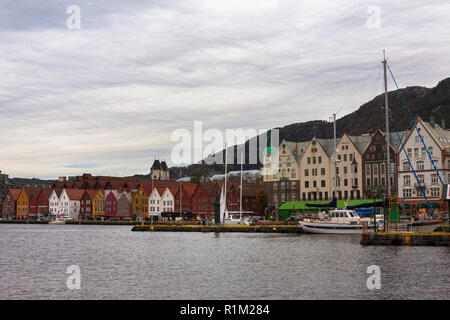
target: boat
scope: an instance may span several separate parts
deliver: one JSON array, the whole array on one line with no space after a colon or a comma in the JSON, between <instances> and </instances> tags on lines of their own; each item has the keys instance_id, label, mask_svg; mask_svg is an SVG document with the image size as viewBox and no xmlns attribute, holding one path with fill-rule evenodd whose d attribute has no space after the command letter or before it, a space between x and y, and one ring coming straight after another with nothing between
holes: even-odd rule
<instances>
[{"instance_id":1,"label":"boat","mask_svg":"<svg viewBox=\"0 0 450 320\"><path fill-rule=\"evenodd\" d=\"M60 218L58 215L56 215L55 220L52 220L47 223L49 224L56 225L60 225L65 224L65 220Z\"/></svg>"},{"instance_id":2,"label":"boat","mask_svg":"<svg viewBox=\"0 0 450 320\"><path fill-rule=\"evenodd\" d=\"M374 230L373 218L362 218L357 214L355 210L343 209L338 209L334 210L330 210L328 214L320 213L319 215L319 219L307 219L298 222L304 232L309 233L334 234L360 234ZM432 232L440 225L446 221L435 218L434 220L405 221L391 222L389 227L390 231L413 232ZM376 217L377 232L384 231L384 222L382 216Z\"/></svg>"},{"instance_id":3,"label":"boat","mask_svg":"<svg viewBox=\"0 0 450 320\"><path fill-rule=\"evenodd\" d=\"M319 213L319 219L305 219L298 222L304 232L311 233L336 234L361 234L366 227L369 231L373 226L373 219L367 218L362 218L357 214L355 210L341 209L337 209L331 210L326 214L323 212ZM382 220L377 219L377 230L379 230L382 225Z\"/></svg>"}]
</instances>

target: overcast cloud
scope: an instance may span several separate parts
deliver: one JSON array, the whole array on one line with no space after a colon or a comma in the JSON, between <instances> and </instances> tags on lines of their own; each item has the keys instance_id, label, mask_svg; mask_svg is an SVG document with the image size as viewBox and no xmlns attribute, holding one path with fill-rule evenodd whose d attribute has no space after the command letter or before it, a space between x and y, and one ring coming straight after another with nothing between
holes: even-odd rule
<instances>
[{"instance_id":1,"label":"overcast cloud","mask_svg":"<svg viewBox=\"0 0 450 320\"><path fill-rule=\"evenodd\" d=\"M340 118L383 91L380 81L375 85L380 74L381 50L386 49L390 64L401 86L421 85L431 87L450 75L450 4L448 0L354 1L223 0L137 1L17 1L1 0L0 13L0 170L13 176L51 178L88 172L105 175L131 175L137 173L147 173L154 157L166 158L170 162L170 150L177 143L169 141L172 131L178 128L193 129L194 120L202 120L204 129L213 128L268 128L317 119L327 120L332 113L338 111ZM71 5L78 5L81 10L81 30L69 30L65 24L69 16L65 10ZM371 15L367 11L370 6L377 6L381 13L381 28L369 28L367 22Z\"/></svg>"}]
</instances>

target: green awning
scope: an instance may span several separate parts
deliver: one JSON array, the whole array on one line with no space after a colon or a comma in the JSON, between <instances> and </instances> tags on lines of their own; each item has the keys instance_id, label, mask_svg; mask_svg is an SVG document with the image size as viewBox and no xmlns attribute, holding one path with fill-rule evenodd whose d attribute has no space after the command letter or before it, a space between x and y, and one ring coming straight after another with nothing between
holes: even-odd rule
<instances>
[{"instance_id":1,"label":"green awning","mask_svg":"<svg viewBox=\"0 0 450 320\"><path fill-rule=\"evenodd\" d=\"M403 208L408 209L410 208L410 205L406 203L404 205L403 203Z\"/></svg>"},{"instance_id":2,"label":"green awning","mask_svg":"<svg viewBox=\"0 0 450 320\"><path fill-rule=\"evenodd\" d=\"M427 205L424 203L419 203L417 206L417 208L427 208Z\"/></svg>"},{"instance_id":3,"label":"green awning","mask_svg":"<svg viewBox=\"0 0 450 320\"><path fill-rule=\"evenodd\" d=\"M438 203L431 203L431 208L439 208L440 207Z\"/></svg>"}]
</instances>

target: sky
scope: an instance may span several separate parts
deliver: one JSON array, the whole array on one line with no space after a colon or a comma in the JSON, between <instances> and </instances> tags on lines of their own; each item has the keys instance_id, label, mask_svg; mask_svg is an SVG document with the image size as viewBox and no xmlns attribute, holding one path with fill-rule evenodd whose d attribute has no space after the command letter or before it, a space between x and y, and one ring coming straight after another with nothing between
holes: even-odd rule
<instances>
[{"instance_id":1,"label":"sky","mask_svg":"<svg viewBox=\"0 0 450 320\"><path fill-rule=\"evenodd\" d=\"M171 134L180 128L192 132L195 121L201 121L204 129L267 129L310 120L326 120L337 111L339 119L383 91L381 62L383 48L400 87L415 86L433 87L441 80L450 76L450 2L446 0L353 1L241 0L120 1L116 0L91 1L79 0L62 1L0 0L0 170L12 177L33 177L47 179L89 172L96 175L119 175L147 174L154 159L165 159L171 167L171 152L177 142L171 141Z\"/></svg>"}]
</instances>

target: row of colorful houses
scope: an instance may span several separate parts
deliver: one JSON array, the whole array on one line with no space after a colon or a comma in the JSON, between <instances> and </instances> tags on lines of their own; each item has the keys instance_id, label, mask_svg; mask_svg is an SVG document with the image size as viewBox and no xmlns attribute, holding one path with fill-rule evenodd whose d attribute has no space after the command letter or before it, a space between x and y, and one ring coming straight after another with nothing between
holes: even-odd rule
<instances>
[{"instance_id":1,"label":"row of colorful houses","mask_svg":"<svg viewBox=\"0 0 450 320\"><path fill-rule=\"evenodd\" d=\"M134 189L129 190L123 189L94 189L58 188L33 188L9 189L3 201L2 217L8 218L27 219L48 216L55 216L69 218L76 220L95 219L104 219L145 218L162 219L166 213L188 213L207 218L213 218L216 196L221 193L224 183L220 181L212 183L178 183L178 188L169 183L169 186L140 184ZM244 183L242 197L242 208L243 212L259 213L254 207L257 192L263 192L262 184ZM240 211L240 185L228 182L226 195L227 201L227 207L229 211Z\"/></svg>"}]
</instances>

